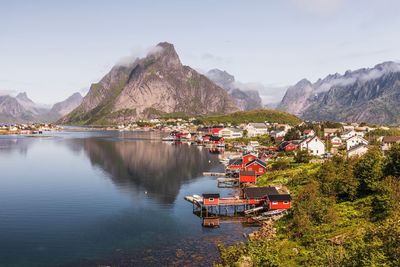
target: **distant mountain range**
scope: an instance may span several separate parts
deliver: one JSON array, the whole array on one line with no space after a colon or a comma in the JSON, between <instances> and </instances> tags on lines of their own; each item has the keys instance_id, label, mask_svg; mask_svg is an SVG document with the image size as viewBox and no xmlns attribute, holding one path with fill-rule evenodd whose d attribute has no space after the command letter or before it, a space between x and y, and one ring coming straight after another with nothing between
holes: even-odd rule
<instances>
[{"instance_id":1,"label":"distant mountain range","mask_svg":"<svg viewBox=\"0 0 400 267\"><path fill-rule=\"evenodd\" d=\"M365 68L353 71L347 71L343 75L336 73L312 83L306 79L301 80L295 85L289 88L278 107L278 109L289 112L308 120L315 120L317 121L326 120L346 122L365 122L383 124L400 125L400 64L393 62L385 62L370 68Z\"/></svg>"},{"instance_id":2,"label":"distant mountain range","mask_svg":"<svg viewBox=\"0 0 400 267\"><path fill-rule=\"evenodd\" d=\"M206 73L206 76L212 81L221 87L224 88L233 99L238 107L242 110L247 110L258 109L262 108L262 100L257 90L249 90L245 88L244 84L236 82L234 76L225 71L217 69L212 69Z\"/></svg>"},{"instance_id":3,"label":"distant mountain range","mask_svg":"<svg viewBox=\"0 0 400 267\"><path fill-rule=\"evenodd\" d=\"M61 102L54 104L52 108L49 108L34 102L30 99L25 92L24 93L20 93L15 97L10 96L8 95L0 96L0 123L18 123L41 122L51 122L55 121L64 116L70 112L79 105L82 100L80 93L76 93L71 96L67 99Z\"/></svg>"},{"instance_id":4,"label":"distant mountain range","mask_svg":"<svg viewBox=\"0 0 400 267\"><path fill-rule=\"evenodd\" d=\"M182 64L172 44L165 42L158 44L146 57L134 60L128 64L114 66L108 74L102 78L100 82L93 84L80 105L69 114L61 119L58 123L94 125L123 123L143 118L153 118L165 113L183 113L191 115L203 115L215 113L222 114L238 111L238 107L226 91L203 75L191 68Z\"/></svg>"}]
</instances>

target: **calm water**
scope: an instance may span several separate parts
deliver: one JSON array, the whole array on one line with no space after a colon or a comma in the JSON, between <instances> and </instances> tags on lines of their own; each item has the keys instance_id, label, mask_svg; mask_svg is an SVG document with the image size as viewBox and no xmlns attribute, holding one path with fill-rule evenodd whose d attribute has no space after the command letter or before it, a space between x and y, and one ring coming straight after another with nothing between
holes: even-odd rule
<instances>
[{"instance_id":1,"label":"calm water","mask_svg":"<svg viewBox=\"0 0 400 267\"><path fill-rule=\"evenodd\" d=\"M216 178L202 176L203 171L221 171L222 167L218 161L218 156L196 146L165 144L156 139L160 137L147 133L86 132L82 133L58 133L45 137L0 137L0 266L97 266L102 264L124 266L182 265L209 265L218 258L215 243L220 242L235 242L243 238L242 233L255 229L241 227L241 223L225 223L218 229L207 229L202 227L200 218L192 214L192 205L182 199L185 195L206 192L219 192L224 195L232 193L228 190L216 189Z\"/></svg>"}]
</instances>

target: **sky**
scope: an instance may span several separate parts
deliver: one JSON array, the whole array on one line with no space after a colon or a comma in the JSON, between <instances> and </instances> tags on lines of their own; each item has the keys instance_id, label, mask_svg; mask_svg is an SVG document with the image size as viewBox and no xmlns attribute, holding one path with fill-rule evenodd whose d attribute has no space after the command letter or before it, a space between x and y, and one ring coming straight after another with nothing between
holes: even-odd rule
<instances>
[{"instance_id":1,"label":"sky","mask_svg":"<svg viewBox=\"0 0 400 267\"><path fill-rule=\"evenodd\" d=\"M384 61L400 61L400 15L400 0L278 0L274 1L256 0L187 0L105 1L99 0L37 1L0 0L0 94L14 94L25 91L36 102L48 104L63 100L76 91L86 92L91 84L101 79L116 63L129 56L144 56L150 48L163 41L173 42L183 64L201 71L217 68L228 71L240 82L263 83L264 89L260 92L265 102L277 102L282 96L287 86L292 85L304 78L314 81L329 74L373 66Z\"/></svg>"}]
</instances>

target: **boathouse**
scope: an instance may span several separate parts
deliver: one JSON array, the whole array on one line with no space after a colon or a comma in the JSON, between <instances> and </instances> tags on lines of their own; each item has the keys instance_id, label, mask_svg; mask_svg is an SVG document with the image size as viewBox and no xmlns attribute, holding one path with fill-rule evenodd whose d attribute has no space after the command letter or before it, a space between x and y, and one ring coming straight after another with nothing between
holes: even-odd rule
<instances>
[{"instance_id":1,"label":"boathouse","mask_svg":"<svg viewBox=\"0 0 400 267\"><path fill-rule=\"evenodd\" d=\"M276 195L269 195L267 196L268 200L268 206L269 210L286 209L290 209L291 207L291 198L290 194L278 194Z\"/></svg>"},{"instance_id":2,"label":"boathouse","mask_svg":"<svg viewBox=\"0 0 400 267\"><path fill-rule=\"evenodd\" d=\"M243 165L243 160L241 159L231 159L228 164L227 168L231 170L238 170L242 169Z\"/></svg>"},{"instance_id":3,"label":"boathouse","mask_svg":"<svg viewBox=\"0 0 400 267\"><path fill-rule=\"evenodd\" d=\"M256 173L253 171L240 171L239 178L239 182L242 183L256 183Z\"/></svg>"},{"instance_id":4,"label":"boathouse","mask_svg":"<svg viewBox=\"0 0 400 267\"><path fill-rule=\"evenodd\" d=\"M283 194L279 193L275 187L248 187L243 189L244 198L248 200L249 204L253 204L266 203L269 209L269 210L286 209L291 208L291 198L290 194Z\"/></svg>"},{"instance_id":5,"label":"boathouse","mask_svg":"<svg viewBox=\"0 0 400 267\"><path fill-rule=\"evenodd\" d=\"M207 193L202 195L203 197L203 205L206 206L217 206L219 205L219 201L220 195L219 193Z\"/></svg>"},{"instance_id":6,"label":"boathouse","mask_svg":"<svg viewBox=\"0 0 400 267\"><path fill-rule=\"evenodd\" d=\"M244 170L247 171L253 171L255 172L257 176L264 174L266 171L267 166L266 162L263 161L258 158L252 161L251 161L244 165Z\"/></svg>"}]
</instances>

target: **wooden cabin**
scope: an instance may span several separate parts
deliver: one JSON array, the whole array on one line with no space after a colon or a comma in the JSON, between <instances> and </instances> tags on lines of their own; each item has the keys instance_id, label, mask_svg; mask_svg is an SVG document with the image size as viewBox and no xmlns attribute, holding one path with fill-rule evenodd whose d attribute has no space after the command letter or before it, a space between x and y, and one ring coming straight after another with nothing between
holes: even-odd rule
<instances>
[{"instance_id":1,"label":"wooden cabin","mask_svg":"<svg viewBox=\"0 0 400 267\"><path fill-rule=\"evenodd\" d=\"M251 202L248 204L255 204L255 205L259 204L266 203L269 209L269 210L286 209L291 208L291 198L290 194L280 194L275 187L249 187L243 189L244 198Z\"/></svg>"},{"instance_id":2,"label":"wooden cabin","mask_svg":"<svg viewBox=\"0 0 400 267\"><path fill-rule=\"evenodd\" d=\"M239 176L239 182L242 183L256 183L256 179L257 177L256 173L253 171L240 171Z\"/></svg>"},{"instance_id":3,"label":"wooden cabin","mask_svg":"<svg viewBox=\"0 0 400 267\"><path fill-rule=\"evenodd\" d=\"M263 161L257 158L257 159L254 160L245 164L244 169L246 171L253 171L255 172L257 176L264 174L266 171L267 166L266 162Z\"/></svg>"},{"instance_id":4,"label":"wooden cabin","mask_svg":"<svg viewBox=\"0 0 400 267\"><path fill-rule=\"evenodd\" d=\"M269 195L267 196L268 200L268 202L267 200L269 210L286 209L290 209L291 207L291 198L290 194L279 194L275 195Z\"/></svg>"},{"instance_id":5,"label":"wooden cabin","mask_svg":"<svg viewBox=\"0 0 400 267\"><path fill-rule=\"evenodd\" d=\"M243 189L243 197L249 201L249 204L258 204L262 203L267 202L267 195L270 194L279 194L275 187L248 187Z\"/></svg>"},{"instance_id":6,"label":"wooden cabin","mask_svg":"<svg viewBox=\"0 0 400 267\"><path fill-rule=\"evenodd\" d=\"M203 205L206 206L215 206L219 205L219 201L220 195L219 193L207 193L202 195L203 197Z\"/></svg>"},{"instance_id":7,"label":"wooden cabin","mask_svg":"<svg viewBox=\"0 0 400 267\"><path fill-rule=\"evenodd\" d=\"M243 166L243 160L241 159L233 159L228 162L228 164L227 169L232 170L241 170Z\"/></svg>"}]
</instances>

